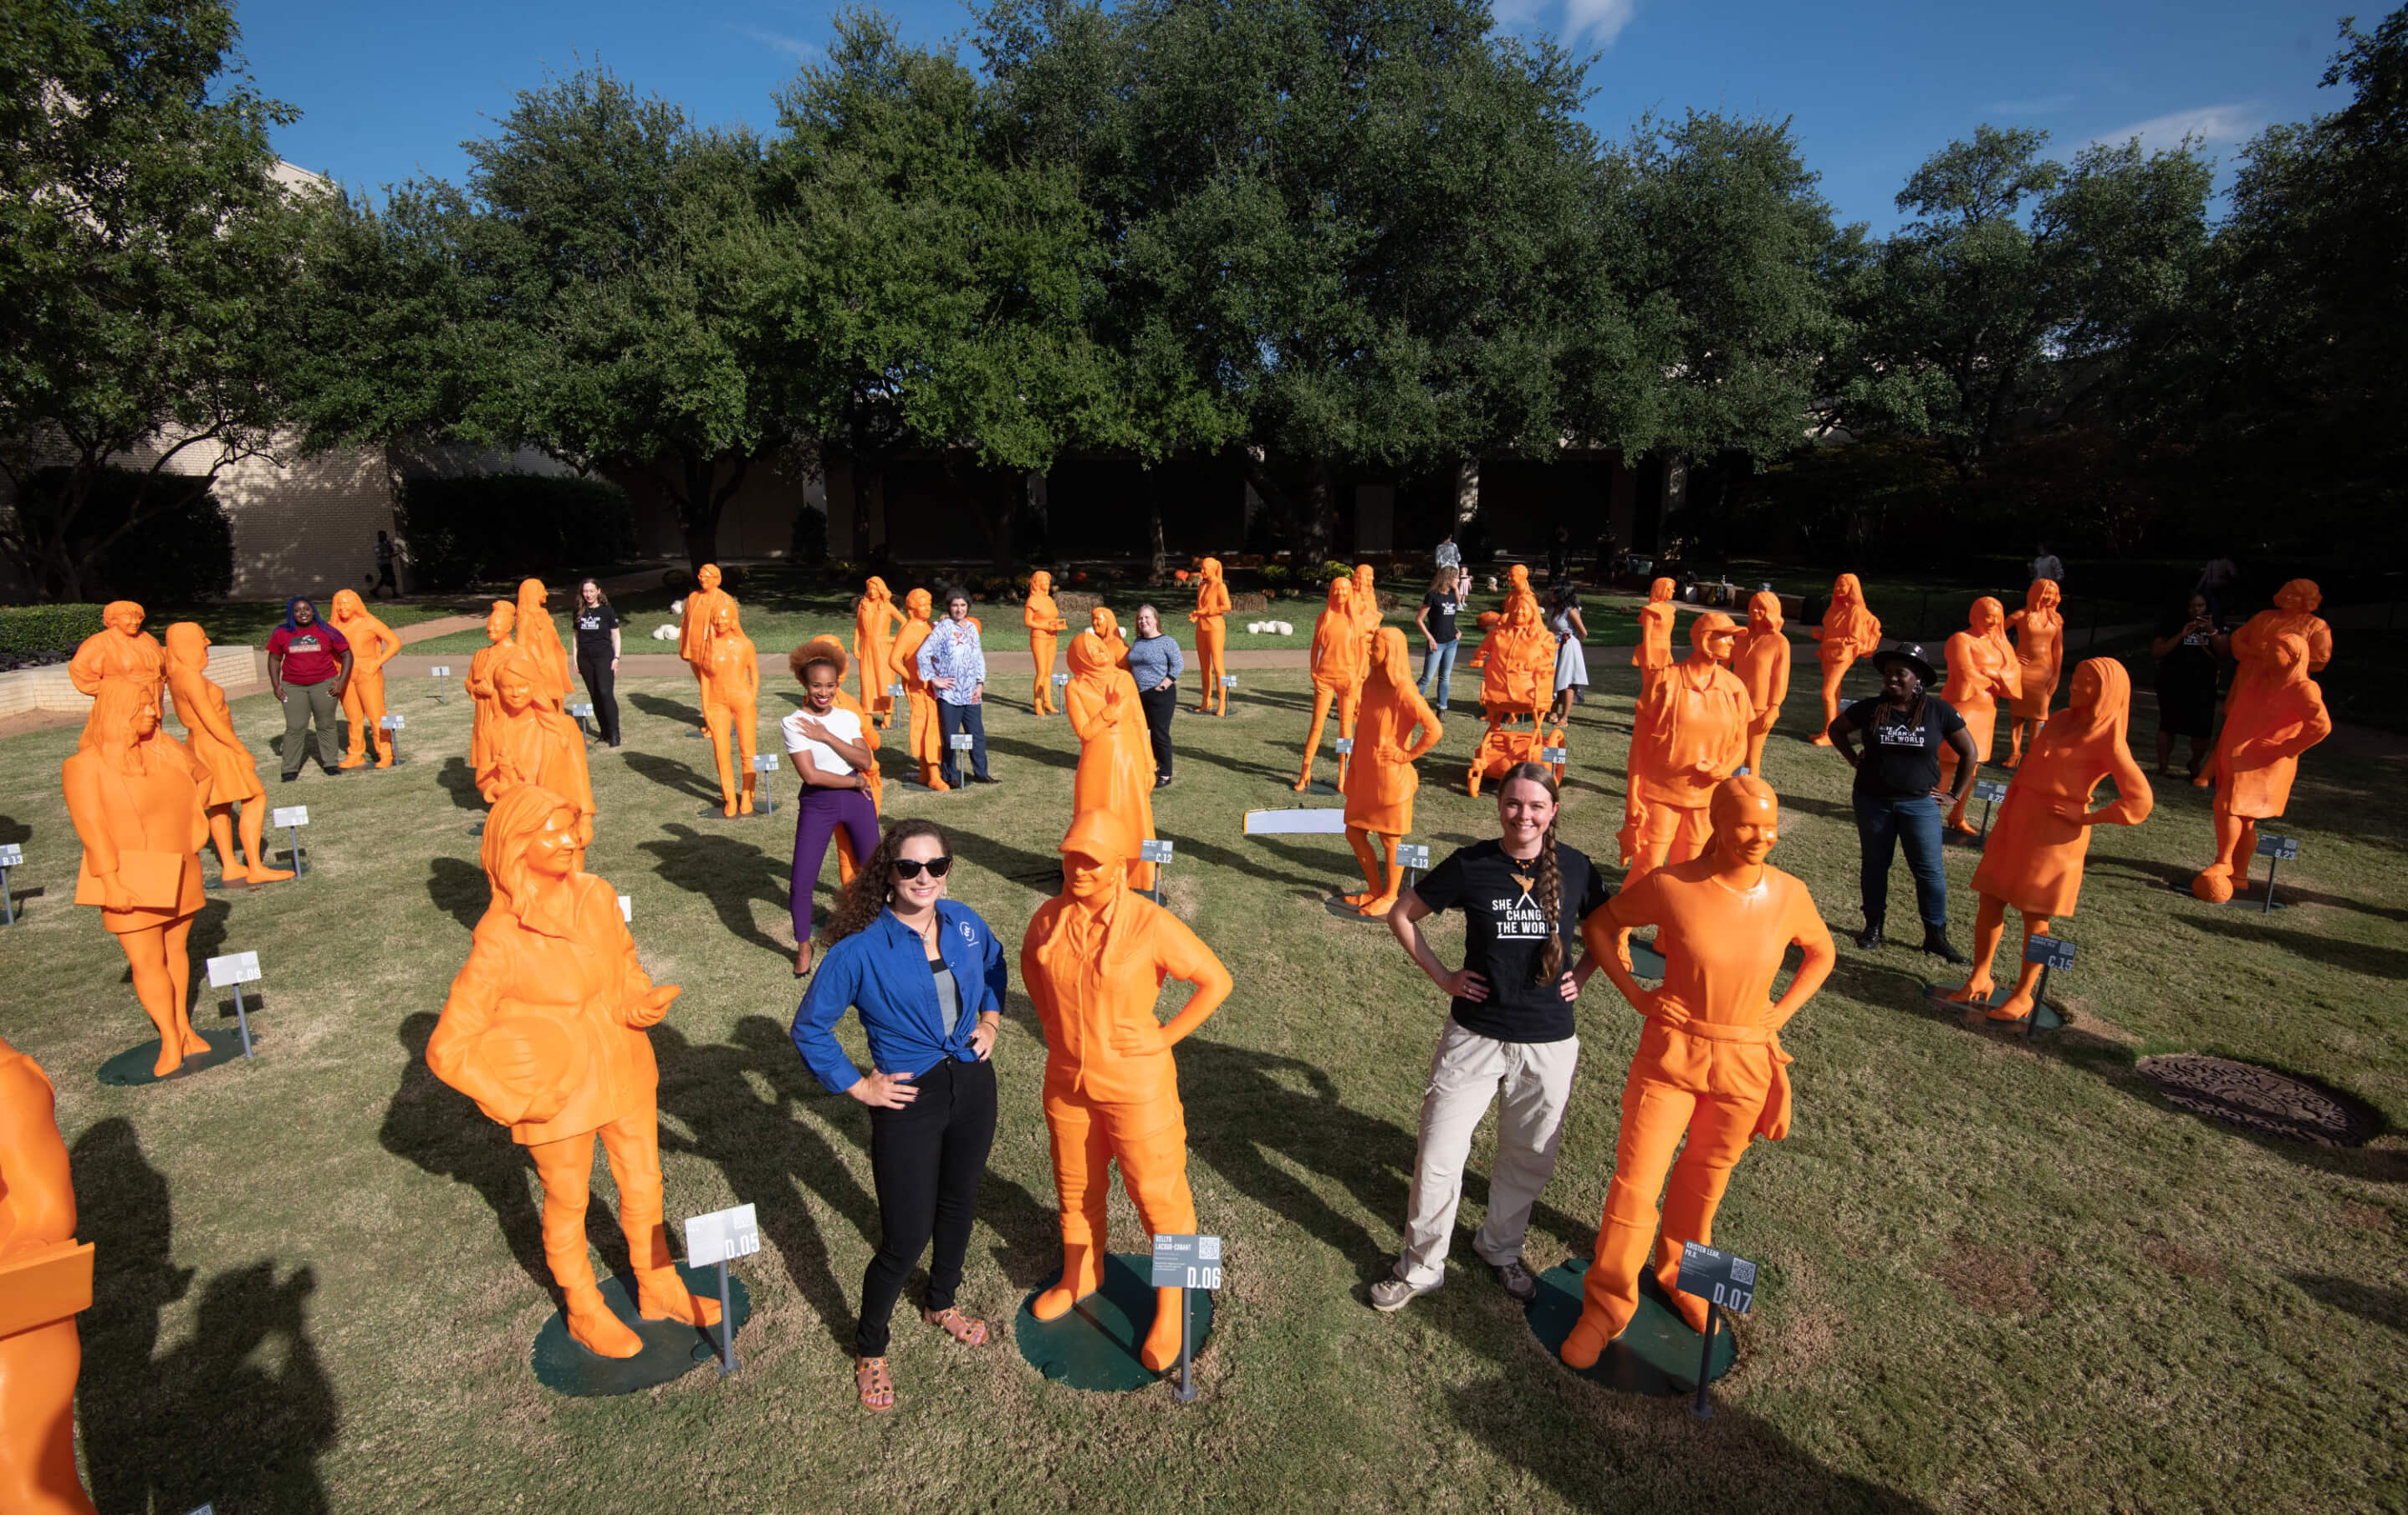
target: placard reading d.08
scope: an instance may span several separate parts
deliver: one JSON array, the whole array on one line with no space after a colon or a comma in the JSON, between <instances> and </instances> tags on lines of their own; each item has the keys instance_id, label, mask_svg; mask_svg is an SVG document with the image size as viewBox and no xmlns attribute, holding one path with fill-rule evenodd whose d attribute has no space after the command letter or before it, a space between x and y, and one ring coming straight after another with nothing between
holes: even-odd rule
<instances>
[{"instance_id":1,"label":"placard reading d.08","mask_svg":"<svg viewBox=\"0 0 2408 1515\"><path fill-rule=\"evenodd\" d=\"M1744 1315L1751 1309L1758 1265L1719 1250L1690 1241L1684 1245L1676 1280L1679 1291L1704 1299L1738 1314Z\"/></svg>"},{"instance_id":2,"label":"placard reading d.08","mask_svg":"<svg viewBox=\"0 0 2408 1515\"><path fill-rule=\"evenodd\" d=\"M1152 1276L1154 1288L1187 1288L1217 1291L1222 1285L1222 1238L1216 1236L1184 1235L1156 1235L1154 1239Z\"/></svg>"},{"instance_id":3,"label":"placard reading d.08","mask_svg":"<svg viewBox=\"0 0 2408 1515\"><path fill-rule=\"evenodd\" d=\"M294 806L274 808L271 814L271 824L278 829L305 826L310 823L307 806Z\"/></svg>"}]
</instances>

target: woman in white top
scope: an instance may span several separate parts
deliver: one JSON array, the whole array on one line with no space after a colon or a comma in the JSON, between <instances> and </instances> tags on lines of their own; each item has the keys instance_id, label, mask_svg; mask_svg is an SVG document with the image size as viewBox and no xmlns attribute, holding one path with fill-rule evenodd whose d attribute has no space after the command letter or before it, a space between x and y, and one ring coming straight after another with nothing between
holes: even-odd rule
<instances>
[{"instance_id":1,"label":"woman in white top","mask_svg":"<svg viewBox=\"0 0 2408 1515\"><path fill-rule=\"evenodd\" d=\"M860 717L836 700L846 671L847 655L833 637L821 637L794 650L789 665L804 688L804 705L781 721L785 745L801 784L790 884L792 919L796 947L794 973L798 978L809 972L812 962L813 893L830 841L839 825L847 832L854 858L869 858L880 840L877 811L867 792L875 757L864 742Z\"/></svg>"},{"instance_id":2,"label":"woman in white top","mask_svg":"<svg viewBox=\"0 0 2408 1515\"><path fill-rule=\"evenodd\" d=\"M1549 719L1557 722L1568 719L1570 705L1581 697L1589 681L1583 643L1586 633L1577 593L1568 582L1552 591L1545 624L1559 641L1554 684L1555 697Z\"/></svg>"}]
</instances>

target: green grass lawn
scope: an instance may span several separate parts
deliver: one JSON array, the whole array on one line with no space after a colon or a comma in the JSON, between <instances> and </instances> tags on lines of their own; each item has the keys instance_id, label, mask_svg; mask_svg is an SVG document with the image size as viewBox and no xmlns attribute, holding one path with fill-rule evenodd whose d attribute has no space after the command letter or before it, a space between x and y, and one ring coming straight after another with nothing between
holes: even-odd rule
<instances>
[{"instance_id":1,"label":"green grass lawn","mask_svg":"<svg viewBox=\"0 0 2408 1515\"><path fill-rule=\"evenodd\" d=\"M1354 877L1338 838L1244 838L1243 810L1287 804L1307 708L1301 673L1243 677L1226 721L1178 718L1179 782L1156 798L1160 830L1179 842L1167 897L1233 968L1237 993L1178 1053L1201 1223L1228 1238L1228 1283L1192 1407L1156 1391L1096 1397L1043 1380L1015 1354L1008 1322L1058 1259L1037 1034L1017 986L998 1059L1004 1107L962 1304L996 1321L998 1342L969 1351L897 1315L895 1414L856 1409L847 1346L876 1222L861 1108L817 1091L789 1045L788 812L737 822L697 814L713 791L686 680L629 681L626 749L594 756L601 824L588 865L629 895L647 966L685 992L654 1036L670 1219L750 1201L763 1222L741 1370L616 1400L555 1398L530 1375L529 1344L555 1304L539 1253L532 1173L500 1130L426 1072L422 1050L486 899L464 760L467 707L412 692L400 767L270 788L271 803L309 805L312 876L207 906L194 954L257 950L259 1057L151 1089L103 1088L93 1069L149 1033L94 912L70 906L78 852L57 790L72 726L7 739L0 838L24 844L25 922L0 934L14 994L0 1027L55 1079L98 1288L82 1323L84 1455L103 1511L406 1510L908 1510L2399 1509L2408 1415L2408 1311L2399 1233L2408 1176L2408 829L2399 750L2344 736L2311 754L2285 831L2304 842L2272 920L2172 893L2209 851L2204 797L2172 789L2143 828L2099 834L2061 993L2073 1024L2034 1043L1974 1031L1923 1000L1931 959L1843 945L1839 971L1793 1024L1796 1134L1750 1151L1720 1216L1718 1240L1766 1267L1715 1421L1574 1379L1545 1354L1468 1248L1485 1204L1486 1139L1474 1154L1450 1286L1389 1318L1363 1303L1398 1241L1421 1087L1445 1007L1380 928L1325 908ZM954 892L1015 940L1053 879L1075 755L1067 723L990 705L996 788L936 796L890 783L890 814L936 816L955 829ZM2356 1151L2285 1147L2177 1111L2148 1092L2135 1056L2192 1048L2276 1063L2355 1092L2395 1130ZM1584 1072L1526 1253L1541 1268L1587 1251L1604 1195L1637 1021L1600 977L1581 1004ZM1844 765L1798 740L1817 714L1801 682L1767 765L1786 804L1779 863L1806 879L1836 928L1858 920ZM1565 837L1611 866L1632 681L1607 665L1575 722ZM1441 850L1492 833L1494 808L1459 788L1476 726L1461 707L1423 771L1417 837ZM256 696L233 707L265 769L279 707ZM592 1226L606 1263L624 1262L601 1175ZM1952 917L1970 935L1971 855L1953 854ZM228 996L199 990L203 1023L232 1025ZM1115 1195L1116 1243L1140 1250L1132 1211ZM1900 866L1891 915L1912 918Z\"/></svg>"}]
</instances>

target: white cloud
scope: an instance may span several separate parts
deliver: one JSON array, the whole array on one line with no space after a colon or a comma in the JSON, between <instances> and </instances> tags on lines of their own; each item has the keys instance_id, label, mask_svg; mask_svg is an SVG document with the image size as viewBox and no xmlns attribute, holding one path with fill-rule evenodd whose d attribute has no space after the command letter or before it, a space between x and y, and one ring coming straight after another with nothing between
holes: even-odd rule
<instances>
[{"instance_id":1,"label":"white cloud","mask_svg":"<svg viewBox=\"0 0 2408 1515\"><path fill-rule=\"evenodd\" d=\"M807 61L819 55L820 50L812 44L798 37L745 25L735 25L732 29L741 36L760 45L789 53L797 59Z\"/></svg>"},{"instance_id":2,"label":"white cloud","mask_svg":"<svg viewBox=\"0 0 2408 1515\"><path fill-rule=\"evenodd\" d=\"M1621 31L1635 18L1636 0L1564 0L1564 32L1568 40L1610 48Z\"/></svg>"},{"instance_id":3,"label":"white cloud","mask_svg":"<svg viewBox=\"0 0 2408 1515\"><path fill-rule=\"evenodd\" d=\"M2187 136L2210 145L2244 141L2267 124L2258 102L2245 103L2202 107L2156 117L2093 137L2094 142L2118 146L2137 136L2145 150L2173 150Z\"/></svg>"}]
</instances>

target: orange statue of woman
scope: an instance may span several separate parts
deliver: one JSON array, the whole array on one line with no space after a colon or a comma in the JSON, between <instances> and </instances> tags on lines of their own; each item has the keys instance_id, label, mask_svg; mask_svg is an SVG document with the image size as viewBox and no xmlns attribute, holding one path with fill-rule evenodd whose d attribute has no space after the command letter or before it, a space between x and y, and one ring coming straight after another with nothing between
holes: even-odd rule
<instances>
[{"instance_id":1,"label":"orange statue of woman","mask_svg":"<svg viewBox=\"0 0 2408 1515\"><path fill-rule=\"evenodd\" d=\"M1351 590L1351 610L1363 640L1367 672L1371 640L1383 623L1383 613L1379 606L1373 569L1369 564L1358 564L1353 571Z\"/></svg>"},{"instance_id":2,"label":"orange statue of woman","mask_svg":"<svg viewBox=\"0 0 2408 1515\"><path fill-rule=\"evenodd\" d=\"M2074 914L2093 825L2139 825L2153 809L2153 790L2127 746L2131 681L2118 660L2096 657L2079 664L2071 682L2071 705L2048 718L2010 783L1971 881L1980 897L1971 976L1963 986L1942 997L1961 1003L1985 1003L1995 986L1990 968L2009 908L2021 914L2025 937L2048 935L2050 918ZM2030 1015L2040 965L2025 962L2012 996L1987 1013L1991 1020L2020 1021ZM2089 806L2098 783L2112 777L2118 797L2094 811Z\"/></svg>"},{"instance_id":3,"label":"orange statue of woman","mask_svg":"<svg viewBox=\"0 0 2408 1515\"><path fill-rule=\"evenodd\" d=\"M1882 634L1880 623L1867 607L1859 579L1856 574L1842 574L1835 579L1822 624L1809 629L1819 644L1818 656L1823 670L1822 690L1823 720L1811 739L1811 745L1831 746L1828 729L1839 714L1839 693L1844 674L1856 660L1878 650Z\"/></svg>"},{"instance_id":4,"label":"orange statue of woman","mask_svg":"<svg viewBox=\"0 0 2408 1515\"><path fill-rule=\"evenodd\" d=\"M353 655L352 676L345 682L341 697L348 727L347 750L338 766L349 770L367 765L366 749L372 739L378 750L377 768L390 768L394 763L394 744L380 727L386 711L382 667L404 645L387 624L367 610L358 593L345 588L333 596L330 623L350 642Z\"/></svg>"},{"instance_id":5,"label":"orange statue of woman","mask_svg":"<svg viewBox=\"0 0 2408 1515\"><path fill-rule=\"evenodd\" d=\"M886 726L893 718L893 698L887 693L886 674L891 665L894 631L905 618L896 607L888 586L882 577L872 576L866 580L864 593L856 604L853 650L861 690L860 704L877 716L877 725Z\"/></svg>"},{"instance_id":6,"label":"orange statue of woman","mask_svg":"<svg viewBox=\"0 0 2408 1515\"><path fill-rule=\"evenodd\" d=\"M1791 650L1784 631L1784 618L1779 595L1771 591L1759 591L1750 598L1748 627L1738 647L1732 665L1749 697L1753 713L1749 726L1745 765L1747 772L1761 777L1764 747L1770 731L1777 722L1789 687Z\"/></svg>"},{"instance_id":7,"label":"orange statue of woman","mask_svg":"<svg viewBox=\"0 0 2408 1515\"><path fill-rule=\"evenodd\" d=\"M1315 621L1310 655L1313 706L1301 771L1294 789L1301 793L1310 787L1312 768L1326 719L1334 704L1339 713L1340 736L1351 739L1354 734L1354 693L1361 681L1365 642L1353 610L1352 580L1340 576L1330 580L1326 607ZM1348 754L1340 754L1340 781L1342 788Z\"/></svg>"},{"instance_id":8,"label":"orange statue of woman","mask_svg":"<svg viewBox=\"0 0 2408 1515\"><path fill-rule=\"evenodd\" d=\"M1123 1184L1149 1235L1194 1234L1197 1221L1185 1172L1186 1133L1171 1049L1216 1010L1234 987L1230 975L1207 946L1170 912L1130 890L1125 872L1136 857L1138 837L1125 818L1108 809L1080 812L1063 841L1064 891L1039 907L1025 932L1021 955L1022 980L1039 1019L1048 1050L1042 1093L1059 1198L1064 1257L1060 1281L1039 1295L1031 1309L1038 1321L1056 1320L1101 1284L1111 1163L1118 1158ZM1177 1359L1181 1331L1180 1290L1163 1289L1140 1356L1157 1371ZM1165 979L1179 979L1195 986L1185 1007L1168 1024L1155 1022L1153 1007Z\"/></svg>"},{"instance_id":9,"label":"orange statue of woman","mask_svg":"<svg viewBox=\"0 0 2408 1515\"><path fill-rule=\"evenodd\" d=\"M290 879L292 872L268 868L262 860L262 837L267 808L253 758L236 733L223 692L206 674L209 640L201 625L188 622L170 624L165 636L166 671L178 716L186 729L188 752L208 777L208 821L225 880L259 883ZM242 854L235 851L233 816L239 802Z\"/></svg>"},{"instance_id":10,"label":"orange statue of woman","mask_svg":"<svg viewBox=\"0 0 2408 1515\"><path fill-rule=\"evenodd\" d=\"M719 606L733 602L733 597L720 588L724 575L715 564L708 564L695 572L695 588L682 599L678 656L695 669L698 679Z\"/></svg>"},{"instance_id":11,"label":"orange statue of woman","mask_svg":"<svg viewBox=\"0 0 2408 1515\"><path fill-rule=\"evenodd\" d=\"M1420 693L1402 630L1383 625L1374 638L1363 701L1355 727L1357 750L1343 781L1345 833L1365 877L1367 892L1343 897L1365 917L1383 917L1398 900L1404 868L1397 859L1397 849L1412 827L1413 797L1419 786L1413 764L1436 746L1443 735L1440 721ZM1386 859L1383 879L1381 858L1371 845L1371 836L1380 836Z\"/></svg>"},{"instance_id":12,"label":"orange statue of woman","mask_svg":"<svg viewBox=\"0 0 2408 1515\"><path fill-rule=\"evenodd\" d=\"M472 722L468 760L472 772L481 772L489 766L491 733L497 715L494 677L501 661L514 647L513 634L516 614L514 601L495 599L484 625L490 645L473 654L463 686L472 702Z\"/></svg>"},{"instance_id":13,"label":"orange statue of woman","mask_svg":"<svg viewBox=\"0 0 2408 1515\"><path fill-rule=\"evenodd\" d=\"M704 663L700 666L700 693L706 729L711 741L725 817L752 813L758 775L753 767L757 737L758 660L755 647L741 630L736 603L731 598L716 607Z\"/></svg>"},{"instance_id":14,"label":"orange statue of woman","mask_svg":"<svg viewBox=\"0 0 2408 1515\"><path fill-rule=\"evenodd\" d=\"M164 682L164 656L159 641L142 630L146 609L136 602L118 599L103 607L103 630L84 638L67 663L71 686L86 695L96 695L105 680L127 678L146 685L156 695ZM90 713L80 742L89 743L94 734L93 718Z\"/></svg>"},{"instance_id":15,"label":"orange statue of woman","mask_svg":"<svg viewBox=\"0 0 2408 1515\"><path fill-rule=\"evenodd\" d=\"M2218 904L2232 897L2236 879L2244 878L2255 855L2257 822L2284 814L2300 754L2330 735L2334 728L2318 685L2309 678L2310 643L2300 635L2286 633L2274 636L2259 661L2266 666L2244 686L2239 679L2229 701L2214 760L2215 861L2193 878L2192 892L2199 898ZM2211 781L2205 770L2195 783Z\"/></svg>"},{"instance_id":16,"label":"orange statue of woman","mask_svg":"<svg viewBox=\"0 0 2408 1515\"><path fill-rule=\"evenodd\" d=\"M891 649L893 677L904 685L908 712L906 750L918 767L922 787L937 792L946 792L950 788L939 775L943 756L940 723L934 692L917 671L917 653L932 628L933 598L925 589L913 589L906 594L907 618Z\"/></svg>"},{"instance_id":17,"label":"orange statue of woman","mask_svg":"<svg viewBox=\"0 0 2408 1515\"><path fill-rule=\"evenodd\" d=\"M182 747L161 725L157 686L134 679L111 678L102 681L87 728L91 745L81 747L62 765L65 802L83 850L74 902L101 907L102 922L127 957L136 996L160 1036L161 1050L151 1071L161 1079L178 1070L185 1057L209 1050L189 1022L189 937L193 920L205 903L198 849L208 840L207 779Z\"/></svg>"},{"instance_id":18,"label":"orange statue of woman","mask_svg":"<svg viewBox=\"0 0 2408 1515\"><path fill-rule=\"evenodd\" d=\"M78 1215L68 1152L56 1123L54 1089L35 1061L0 1039L0 1508L16 1515L93 1515L94 1508L79 1480L74 1446L74 1406L81 1352L75 1314L91 1304L94 1249L74 1241Z\"/></svg>"},{"instance_id":19,"label":"orange statue of woman","mask_svg":"<svg viewBox=\"0 0 2408 1515\"><path fill-rule=\"evenodd\" d=\"M590 843L595 808L582 733L577 722L540 703L538 692L544 674L538 656L515 645L494 670L495 711L487 743L487 765L477 771L478 788L489 806L514 788L533 784L557 796L580 817L582 840Z\"/></svg>"},{"instance_id":20,"label":"orange statue of woman","mask_svg":"<svg viewBox=\"0 0 2408 1515\"><path fill-rule=\"evenodd\" d=\"M1231 607L1231 598L1226 583L1224 565L1218 558L1207 557L1202 560L1196 608L1188 617L1195 626L1198 664L1203 684L1202 698L1195 712L1200 714L1210 710L1217 716L1226 716L1226 692L1223 680L1226 670L1226 617Z\"/></svg>"},{"instance_id":21,"label":"orange statue of woman","mask_svg":"<svg viewBox=\"0 0 2408 1515\"><path fill-rule=\"evenodd\" d=\"M1475 747L1466 777L1469 794L1477 798L1484 780L1501 778L1520 762L1537 762L1546 738L1538 714L1550 701L1557 649L1555 637L1544 629L1534 595L1509 599L1502 618L1485 639L1481 700L1486 727ZM1510 727L1509 723L1527 717L1529 728Z\"/></svg>"},{"instance_id":22,"label":"orange statue of woman","mask_svg":"<svg viewBox=\"0 0 2408 1515\"><path fill-rule=\"evenodd\" d=\"M1068 656L1072 677L1065 691L1065 704L1072 728L1082 743L1074 781L1074 814L1106 809L1126 821L1140 840L1155 837L1151 804L1154 774L1142 710L1133 678L1113 657L1111 643L1092 629L1072 638ZM1140 862L1132 865L1130 888L1152 889L1154 865Z\"/></svg>"},{"instance_id":23,"label":"orange statue of woman","mask_svg":"<svg viewBox=\"0 0 2408 1515\"><path fill-rule=\"evenodd\" d=\"M1640 644L1633 650L1631 663L1641 670L1641 700L1645 700L1672 662L1671 638L1676 614L1672 598L1677 585L1671 578L1656 578L1650 585L1647 601L1639 613Z\"/></svg>"},{"instance_id":24,"label":"orange statue of woman","mask_svg":"<svg viewBox=\"0 0 2408 1515\"><path fill-rule=\"evenodd\" d=\"M548 607L548 591L540 579L531 578L521 581L515 616L514 639L519 647L532 656L543 679L537 688L539 701L554 711L564 711L571 683L570 663Z\"/></svg>"},{"instance_id":25,"label":"orange statue of woman","mask_svg":"<svg viewBox=\"0 0 2408 1515\"><path fill-rule=\"evenodd\" d=\"M2021 666L2004 631L2006 619L2002 605L1995 597L1981 596L1971 606L1968 629L1952 635L1945 645L1946 679L1941 694L1963 719L1980 762L1986 762L1991 754L1999 700L2014 700L2021 692ZM1940 757L1940 787L1952 790L1958 758L1952 745L1943 745ZM1943 824L1967 835L1976 835L1961 803L1949 810Z\"/></svg>"},{"instance_id":26,"label":"orange statue of woman","mask_svg":"<svg viewBox=\"0 0 2408 1515\"><path fill-rule=\"evenodd\" d=\"M1052 593L1053 584L1050 573L1039 569L1031 574L1027 595L1023 604L1024 625L1027 628L1034 672L1032 708L1037 715L1058 714L1058 707L1053 703L1051 682L1059 634L1068 629Z\"/></svg>"},{"instance_id":27,"label":"orange statue of woman","mask_svg":"<svg viewBox=\"0 0 2408 1515\"><path fill-rule=\"evenodd\" d=\"M1626 1083L1615 1164L1579 1320L1559 1351L1567 1365L1586 1369L1627 1325L1637 1308L1640 1273L1654 1240L1654 1269L1667 1295L1695 1330L1707 1327L1706 1302L1678 1292L1676 1279L1684 1242L1712 1243L1713 1219L1733 1169L1756 1135L1781 1140L1791 1124L1791 1089L1778 1032L1819 989L1836 963L1835 945L1804 883L1766 861L1778 837L1778 798L1760 779L1746 775L1727 779L1714 792L1713 847L1708 854L1658 869L1625 889L1583 922L1584 938L1593 958L1646 1022ZM1639 986L1608 940L1652 923L1667 965L1663 985L1652 993ZM1777 1002L1770 994L1786 950L1800 947L1801 964Z\"/></svg>"},{"instance_id":28,"label":"orange statue of woman","mask_svg":"<svg viewBox=\"0 0 2408 1515\"><path fill-rule=\"evenodd\" d=\"M1714 610L1698 617L1691 626L1692 655L1666 671L1638 707L1629 748L1625 823L1619 835L1627 886L1655 867L1699 856L1712 832L1711 809L1717 789L1745 760L1754 707L1739 677L1721 665L1730 657L1738 628L1728 616Z\"/></svg>"},{"instance_id":29,"label":"orange statue of woman","mask_svg":"<svg viewBox=\"0 0 2408 1515\"><path fill-rule=\"evenodd\" d=\"M1517 605L1526 602L1533 614L1540 614L1540 608L1536 593L1530 587L1528 567L1526 564L1516 563L1510 565L1507 572L1506 598L1499 610L1508 617Z\"/></svg>"},{"instance_id":30,"label":"orange statue of woman","mask_svg":"<svg viewBox=\"0 0 2408 1515\"><path fill-rule=\"evenodd\" d=\"M717 1302L691 1295L673 1262L664 1222L654 1055L645 1030L662 1020L679 987L653 984L643 969L609 882L583 871L580 816L561 796L531 784L505 793L488 819L481 854L493 895L427 1046L428 1067L527 1147L543 1186L542 1231L546 1259L565 1296L568 1335L598 1355L625 1358L639 1352L642 1341L610 1311L595 1282L584 1230L595 1136L599 1134L617 1189L619 1216L637 1277L638 1315L707 1326L720 1320Z\"/></svg>"},{"instance_id":31,"label":"orange statue of woman","mask_svg":"<svg viewBox=\"0 0 2408 1515\"><path fill-rule=\"evenodd\" d=\"M2058 609L2062 592L2053 579L2037 579L2028 586L2025 607L2007 618L2009 628L2014 633L2018 670L2018 691L2013 698L2010 751L2006 765L2014 768L2021 762L2025 727L2028 724L2035 737L2047 718L2062 669L2064 621Z\"/></svg>"},{"instance_id":32,"label":"orange statue of woman","mask_svg":"<svg viewBox=\"0 0 2408 1515\"><path fill-rule=\"evenodd\" d=\"M2315 613L2321 603L2321 589L2315 580L2298 579L2286 582L2274 596L2275 607L2258 612L2231 635L2229 647L2238 663L2232 694L2240 696L2246 683L2275 672L2269 657L2274 638L2286 634L2301 636L2308 648L2307 671L2311 679L2329 665L2334 643L2329 624ZM2269 681L2281 682L2278 676Z\"/></svg>"}]
</instances>

